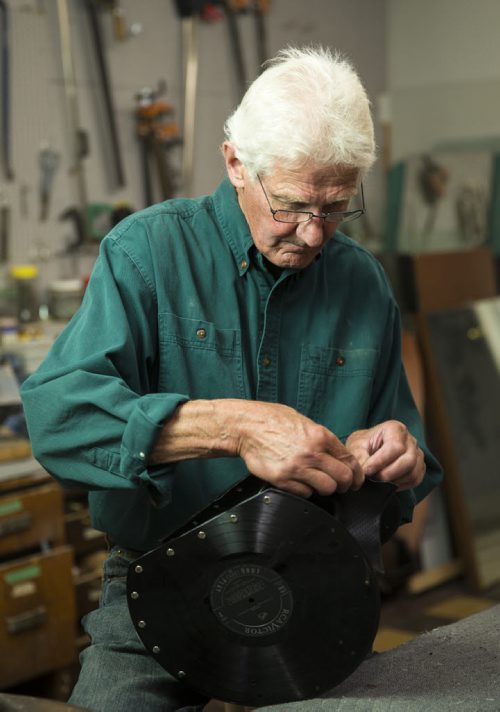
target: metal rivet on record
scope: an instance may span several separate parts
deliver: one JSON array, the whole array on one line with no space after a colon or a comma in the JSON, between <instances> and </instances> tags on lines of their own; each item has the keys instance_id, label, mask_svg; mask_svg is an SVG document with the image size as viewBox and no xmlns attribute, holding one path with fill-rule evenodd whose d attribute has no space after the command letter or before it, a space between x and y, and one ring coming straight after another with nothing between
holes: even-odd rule
<instances>
[{"instance_id":1,"label":"metal rivet on record","mask_svg":"<svg viewBox=\"0 0 500 712\"><path fill-rule=\"evenodd\" d=\"M265 495L263 498L263 502L266 504L272 503L271 502L271 497L269 495Z\"/></svg>"},{"instance_id":2,"label":"metal rivet on record","mask_svg":"<svg viewBox=\"0 0 500 712\"><path fill-rule=\"evenodd\" d=\"M142 573L143 571L143 567L141 565L137 565L134 570L135 570L136 573Z\"/></svg>"},{"instance_id":3,"label":"metal rivet on record","mask_svg":"<svg viewBox=\"0 0 500 712\"><path fill-rule=\"evenodd\" d=\"M198 538L203 540L204 539L206 538L206 533L203 531L199 531L197 535Z\"/></svg>"},{"instance_id":4,"label":"metal rivet on record","mask_svg":"<svg viewBox=\"0 0 500 712\"><path fill-rule=\"evenodd\" d=\"M232 523L236 523L238 520L238 518L236 514L230 514L230 516L229 518Z\"/></svg>"},{"instance_id":5,"label":"metal rivet on record","mask_svg":"<svg viewBox=\"0 0 500 712\"><path fill-rule=\"evenodd\" d=\"M181 670L179 670L177 674L177 675L179 678L183 678L187 676L186 675L185 671Z\"/></svg>"},{"instance_id":6,"label":"metal rivet on record","mask_svg":"<svg viewBox=\"0 0 500 712\"><path fill-rule=\"evenodd\" d=\"M138 621L138 627L141 628L145 628L146 626L146 622L142 620Z\"/></svg>"},{"instance_id":7,"label":"metal rivet on record","mask_svg":"<svg viewBox=\"0 0 500 712\"><path fill-rule=\"evenodd\" d=\"M139 596L138 592L134 591L132 591L130 595L131 595L131 598L135 600L139 598Z\"/></svg>"},{"instance_id":8,"label":"metal rivet on record","mask_svg":"<svg viewBox=\"0 0 500 712\"><path fill-rule=\"evenodd\" d=\"M175 553L174 549L170 548L167 548L166 553L166 555L170 557L175 555Z\"/></svg>"},{"instance_id":9,"label":"metal rivet on record","mask_svg":"<svg viewBox=\"0 0 500 712\"><path fill-rule=\"evenodd\" d=\"M152 648L152 652L156 654L158 654L160 651L160 647L156 645L155 644Z\"/></svg>"}]
</instances>

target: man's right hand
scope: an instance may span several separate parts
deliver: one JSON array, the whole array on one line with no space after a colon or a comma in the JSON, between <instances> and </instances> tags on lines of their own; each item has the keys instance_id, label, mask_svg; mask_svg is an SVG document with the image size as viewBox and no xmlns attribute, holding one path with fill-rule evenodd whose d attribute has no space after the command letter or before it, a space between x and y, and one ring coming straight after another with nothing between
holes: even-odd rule
<instances>
[{"instance_id":1,"label":"man's right hand","mask_svg":"<svg viewBox=\"0 0 500 712\"><path fill-rule=\"evenodd\" d=\"M343 492L361 487L364 480L364 474L358 461L332 432L289 407L281 404L251 401L243 401L241 416L235 426L239 434L237 452L251 473L271 483L275 487L298 495L307 497L315 492L321 495L329 495L336 491Z\"/></svg>"}]
</instances>

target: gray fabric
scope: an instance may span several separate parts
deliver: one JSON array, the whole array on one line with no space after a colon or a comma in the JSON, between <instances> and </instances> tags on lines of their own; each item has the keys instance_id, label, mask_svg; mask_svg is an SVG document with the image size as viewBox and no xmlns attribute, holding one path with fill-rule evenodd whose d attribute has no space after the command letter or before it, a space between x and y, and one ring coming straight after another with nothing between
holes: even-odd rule
<instances>
[{"instance_id":1,"label":"gray fabric","mask_svg":"<svg viewBox=\"0 0 500 712\"><path fill-rule=\"evenodd\" d=\"M366 660L350 677L321 698L258 708L260 712L428 712L458 712L500 712L500 604L453 624L438 628L404 645Z\"/></svg>"}]
</instances>

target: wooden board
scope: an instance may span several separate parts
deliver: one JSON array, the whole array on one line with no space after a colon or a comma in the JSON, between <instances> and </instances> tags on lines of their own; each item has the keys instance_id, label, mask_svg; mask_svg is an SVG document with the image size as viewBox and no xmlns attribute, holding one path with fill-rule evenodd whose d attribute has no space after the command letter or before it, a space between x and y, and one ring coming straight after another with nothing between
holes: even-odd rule
<instances>
[{"instance_id":1,"label":"wooden board","mask_svg":"<svg viewBox=\"0 0 500 712\"><path fill-rule=\"evenodd\" d=\"M500 376L493 345L497 342L500 322L496 317L500 303L500 297L489 300L481 300L468 306L419 316L419 328L430 388L428 399L430 415L436 437L435 448L445 470L445 484L453 532L466 572L474 585L483 588L500 579L500 546L493 556L490 549L498 540L495 534L500 531L500 474L499 455L500 433ZM484 311L494 315L490 320L481 318ZM489 542L487 556L483 550L485 541ZM487 560L487 566L480 565Z\"/></svg>"}]
</instances>

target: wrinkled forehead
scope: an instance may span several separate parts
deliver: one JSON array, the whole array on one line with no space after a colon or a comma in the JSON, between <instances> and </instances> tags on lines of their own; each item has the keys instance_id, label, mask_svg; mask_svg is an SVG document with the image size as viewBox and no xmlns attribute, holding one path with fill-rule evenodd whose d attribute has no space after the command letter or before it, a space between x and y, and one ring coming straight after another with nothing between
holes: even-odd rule
<instances>
[{"instance_id":1,"label":"wrinkled forehead","mask_svg":"<svg viewBox=\"0 0 500 712\"><path fill-rule=\"evenodd\" d=\"M316 194L324 195L330 192L336 193L340 191L352 195L356 194L360 181L360 170L351 166L335 165L319 165L312 162L308 162L297 166L277 166L270 172L265 177L267 187L274 192L288 194L305 194L309 195Z\"/></svg>"}]
</instances>

